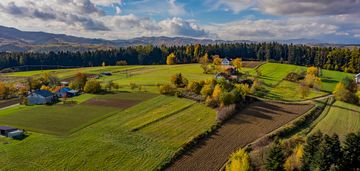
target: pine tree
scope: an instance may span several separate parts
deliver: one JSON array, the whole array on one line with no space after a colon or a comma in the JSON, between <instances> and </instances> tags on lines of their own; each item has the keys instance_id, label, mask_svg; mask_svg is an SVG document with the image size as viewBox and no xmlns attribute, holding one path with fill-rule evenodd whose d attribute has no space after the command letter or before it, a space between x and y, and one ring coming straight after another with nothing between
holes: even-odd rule
<instances>
[{"instance_id":1,"label":"pine tree","mask_svg":"<svg viewBox=\"0 0 360 171\"><path fill-rule=\"evenodd\" d=\"M356 133L358 134L352 133L348 134L345 139L343 153L344 151L344 168L353 169L353 170L360 169L360 132Z\"/></svg>"},{"instance_id":2,"label":"pine tree","mask_svg":"<svg viewBox=\"0 0 360 171\"><path fill-rule=\"evenodd\" d=\"M307 138L306 143L304 146L304 152L302 160L303 165L302 166L301 170L308 171L314 165L316 165L316 161L314 161L314 157L318 151L319 147L320 142L321 143L323 135L320 131L317 132L311 135Z\"/></svg>"},{"instance_id":3,"label":"pine tree","mask_svg":"<svg viewBox=\"0 0 360 171\"><path fill-rule=\"evenodd\" d=\"M269 171L283 171L285 170L284 165L286 159L282 148L278 143L275 143L272 147L270 151L269 155L267 159L266 165L266 169Z\"/></svg>"}]
</instances>

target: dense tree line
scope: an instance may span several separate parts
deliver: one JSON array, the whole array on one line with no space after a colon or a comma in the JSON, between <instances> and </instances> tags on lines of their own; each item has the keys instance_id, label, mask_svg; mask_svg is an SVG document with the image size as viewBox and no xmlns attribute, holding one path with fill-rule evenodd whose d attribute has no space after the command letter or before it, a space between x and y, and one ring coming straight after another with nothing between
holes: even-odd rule
<instances>
[{"instance_id":1,"label":"dense tree line","mask_svg":"<svg viewBox=\"0 0 360 171\"><path fill-rule=\"evenodd\" d=\"M344 71L353 73L360 72L360 49L346 49L326 47L314 47L303 45L291 45L275 43L238 43L236 44L195 45L179 46L174 46L170 47L162 46L158 47L149 45L145 46L137 46L108 50L90 51L81 53L79 52L66 52L34 53L30 52L22 53L0 53L0 69L25 65L50 65L73 66L99 66L104 62L108 65L115 65L119 61L126 61L126 63L131 65L138 64L144 65L153 64L165 64L167 56L172 53L175 55L175 63L194 63L199 61L199 59L207 53L210 57L217 55L224 57L233 58L240 57L244 60L253 60L286 62L292 64L309 66L311 65L327 69Z\"/></svg>"}]
</instances>

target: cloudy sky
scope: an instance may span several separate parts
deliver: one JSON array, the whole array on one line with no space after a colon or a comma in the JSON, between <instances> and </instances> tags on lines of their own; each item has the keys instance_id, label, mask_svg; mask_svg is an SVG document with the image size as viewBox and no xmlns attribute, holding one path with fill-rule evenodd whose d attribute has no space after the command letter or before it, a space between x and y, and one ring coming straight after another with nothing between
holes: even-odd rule
<instances>
[{"instance_id":1,"label":"cloudy sky","mask_svg":"<svg viewBox=\"0 0 360 171\"><path fill-rule=\"evenodd\" d=\"M360 43L360 0L0 0L0 25L13 27L28 31L41 31L66 34L92 38L117 39L125 39L144 36L184 36L189 37L234 40L255 40L259 41L266 40L295 39L303 38L320 40L328 42L347 43Z\"/></svg>"}]
</instances>

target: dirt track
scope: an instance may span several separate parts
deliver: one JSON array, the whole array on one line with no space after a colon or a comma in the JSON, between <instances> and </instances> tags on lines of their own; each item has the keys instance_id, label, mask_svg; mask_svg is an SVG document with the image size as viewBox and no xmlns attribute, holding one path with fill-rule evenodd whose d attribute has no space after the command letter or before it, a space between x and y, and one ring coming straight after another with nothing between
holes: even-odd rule
<instances>
[{"instance_id":1,"label":"dirt track","mask_svg":"<svg viewBox=\"0 0 360 171\"><path fill-rule=\"evenodd\" d=\"M185 154L168 168L165 170L177 170L182 171L195 170L218 171L227 160L230 154L236 150L274 130L285 124L311 109L314 105L293 105L270 102L267 103L263 102L255 102L245 109L241 111L230 120L227 122L220 128L209 138L201 142L193 149Z\"/></svg>"},{"instance_id":2,"label":"dirt track","mask_svg":"<svg viewBox=\"0 0 360 171\"><path fill-rule=\"evenodd\" d=\"M20 100L18 99L11 99L13 100L1 101L0 102L0 109L14 105L20 103Z\"/></svg>"}]
</instances>

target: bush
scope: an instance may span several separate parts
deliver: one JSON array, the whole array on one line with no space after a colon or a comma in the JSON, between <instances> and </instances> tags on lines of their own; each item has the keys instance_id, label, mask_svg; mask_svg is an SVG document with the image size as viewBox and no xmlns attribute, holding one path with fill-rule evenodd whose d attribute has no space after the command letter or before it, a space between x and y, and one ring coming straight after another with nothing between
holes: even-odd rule
<instances>
[{"instance_id":1,"label":"bush","mask_svg":"<svg viewBox=\"0 0 360 171\"><path fill-rule=\"evenodd\" d=\"M180 73L173 75L171 78L171 83L175 85L178 88L182 88L187 86L188 84L188 80L184 77L183 77L181 73Z\"/></svg>"},{"instance_id":2,"label":"bush","mask_svg":"<svg viewBox=\"0 0 360 171\"><path fill-rule=\"evenodd\" d=\"M187 88L188 90L194 92L196 94L200 94L201 91L204 83L202 82L195 81L191 81L188 85Z\"/></svg>"},{"instance_id":3,"label":"bush","mask_svg":"<svg viewBox=\"0 0 360 171\"><path fill-rule=\"evenodd\" d=\"M130 83L129 86L130 84L130 89L133 90L137 89L139 86L135 83Z\"/></svg>"},{"instance_id":4,"label":"bush","mask_svg":"<svg viewBox=\"0 0 360 171\"><path fill-rule=\"evenodd\" d=\"M215 108L219 106L219 101L217 99L213 98L210 96L208 96L205 101L205 105L209 107Z\"/></svg>"},{"instance_id":5,"label":"bush","mask_svg":"<svg viewBox=\"0 0 360 171\"><path fill-rule=\"evenodd\" d=\"M225 170L228 171L249 171L251 170L250 161L250 157L246 151L242 149L241 149L237 151L230 156L230 160L229 163L226 164L226 166Z\"/></svg>"},{"instance_id":6,"label":"bush","mask_svg":"<svg viewBox=\"0 0 360 171\"><path fill-rule=\"evenodd\" d=\"M168 84L163 84L165 85L161 85L159 89L160 93L164 95L174 95L176 91L176 87L172 86L174 85Z\"/></svg>"},{"instance_id":7,"label":"bush","mask_svg":"<svg viewBox=\"0 0 360 171\"><path fill-rule=\"evenodd\" d=\"M101 87L100 82L99 82L95 80L91 80L87 81L84 88L84 92L87 93L91 93L95 94L101 92Z\"/></svg>"},{"instance_id":8,"label":"bush","mask_svg":"<svg viewBox=\"0 0 360 171\"><path fill-rule=\"evenodd\" d=\"M208 96L210 96L213 92L213 90L212 85L207 84L203 86L200 92L201 95L205 97Z\"/></svg>"},{"instance_id":9,"label":"bush","mask_svg":"<svg viewBox=\"0 0 360 171\"><path fill-rule=\"evenodd\" d=\"M266 170L271 171L284 171L285 155L284 155L282 147L277 143L274 143L272 147L271 148L269 155L267 159L266 166Z\"/></svg>"},{"instance_id":10,"label":"bush","mask_svg":"<svg viewBox=\"0 0 360 171\"><path fill-rule=\"evenodd\" d=\"M221 94L219 98L220 103L221 101L221 105L227 106L233 104L235 101L235 97L233 93L229 92L225 92L221 93Z\"/></svg>"}]
</instances>

